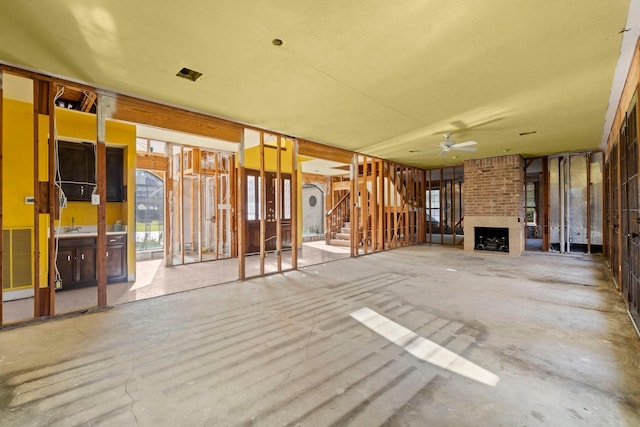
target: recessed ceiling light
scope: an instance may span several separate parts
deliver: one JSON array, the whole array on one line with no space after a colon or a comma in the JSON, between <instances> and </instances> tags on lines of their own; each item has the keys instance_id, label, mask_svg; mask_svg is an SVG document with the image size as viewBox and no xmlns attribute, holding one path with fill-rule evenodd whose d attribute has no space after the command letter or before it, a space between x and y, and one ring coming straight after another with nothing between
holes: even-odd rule
<instances>
[{"instance_id":1,"label":"recessed ceiling light","mask_svg":"<svg viewBox=\"0 0 640 427\"><path fill-rule=\"evenodd\" d=\"M524 136L528 135L535 134L538 132L536 131L526 131L528 132L523 132L519 133L519 136Z\"/></svg>"},{"instance_id":2,"label":"recessed ceiling light","mask_svg":"<svg viewBox=\"0 0 640 427\"><path fill-rule=\"evenodd\" d=\"M177 76L194 82L198 79L203 75L203 73L184 67L175 75Z\"/></svg>"},{"instance_id":3,"label":"recessed ceiling light","mask_svg":"<svg viewBox=\"0 0 640 427\"><path fill-rule=\"evenodd\" d=\"M276 46L281 46L285 43L284 42L282 39L276 38L272 40L272 44Z\"/></svg>"}]
</instances>

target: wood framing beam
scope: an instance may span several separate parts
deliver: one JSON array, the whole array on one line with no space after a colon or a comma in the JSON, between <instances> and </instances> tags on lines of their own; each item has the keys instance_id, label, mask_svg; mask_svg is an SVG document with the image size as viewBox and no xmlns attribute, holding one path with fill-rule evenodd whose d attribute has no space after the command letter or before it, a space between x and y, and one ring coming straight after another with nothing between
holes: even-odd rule
<instances>
[{"instance_id":1,"label":"wood framing beam","mask_svg":"<svg viewBox=\"0 0 640 427\"><path fill-rule=\"evenodd\" d=\"M362 233L361 237L362 241L363 250L364 254L368 254L368 220L369 208L368 197L367 178L368 160L367 156L362 156L362 178L360 184L361 185L360 192L361 213Z\"/></svg>"},{"instance_id":2,"label":"wood framing beam","mask_svg":"<svg viewBox=\"0 0 640 427\"><path fill-rule=\"evenodd\" d=\"M542 190L543 194L542 209L542 251L548 252L550 248L550 229L549 225L550 211L550 180L549 161L548 157L542 157Z\"/></svg>"},{"instance_id":3,"label":"wood framing beam","mask_svg":"<svg viewBox=\"0 0 640 427\"><path fill-rule=\"evenodd\" d=\"M40 288L40 229L39 225L40 205L39 154L39 117L41 101L40 93L42 88L38 79L32 80L33 86L33 140L32 144L33 150L33 191L34 195L33 216L33 276L34 298L33 316L38 317L46 315L48 311L48 306L47 302L48 294L41 293Z\"/></svg>"},{"instance_id":4,"label":"wood framing beam","mask_svg":"<svg viewBox=\"0 0 640 427\"><path fill-rule=\"evenodd\" d=\"M2 68L0 68L0 231L3 231L3 208L2 210L3 202L3 178L2 180L3 172L3 154L4 140L3 136L4 120L3 122L4 110L3 94L4 88L3 84L4 72ZM3 324L3 294L4 290L3 271L3 263L0 261L0 328ZM0 260L3 260L4 244L4 236L0 240Z\"/></svg>"},{"instance_id":5,"label":"wood framing beam","mask_svg":"<svg viewBox=\"0 0 640 427\"><path fill-rule=\"evenodd\" d=\"M55 220L58 219L60 206L59 199L59 195L55 185L56 165L56 149L55 145L56 119L55 98L56 88L54 84L49 85L48 108L49 113L48 120L49 129L48 150L48 191L49 195L48 202L49 213L48 220L49 225L48 252L48 270L49 304L49 315L55 315L55 295L56 269L56 243L53 231L55 228Z\"/></svg>"},{"instance_id":6,"label":"wood framing beam","mask_svg":"<svg viewBox=\"0 0 640 427\"><path fill-rule=\"evenodd\" d=\"M240 142L242 138L243 126L232 122L198 113L149 101L142 100L123 95L113 95L115 105L110 117L114 119L153 126L207 137L215 138L231 142Z\"/></svg>"},{"instance_id":7,"label":"wood framing beam","mask_svg":"<svg viewBox=\"0 0 640 427\"><path fill-rule=\"evenodd\" d=\"M359 222L357 213L358 193L358 188L357 184L358 178L358 164L357 155L353 154L350 166L350 191L351 195L350 210L350 254L352 258L358 256L357 240L358 236L358 222Z\"/></svg>"},{"instance_id":8,"label":"wood framing beam","mask_svg":"<svg viewBox=\"0 0 640 427\"><path fill-rule=\"evenodd\" d=\"M178 200L179 206L179 217L180 219L179 226L180 240L179 238L180 246L180 263L183 265L185 261L185 241L184 237L185 233L185 226L184 203L184 165L184 147L180 147L179 159L180 163L179 169L180 167L179 188L179 196Z\"/></svg>"},{"instance_id":9,"label":"wood framing beam","mask_svg":"<svg viewBox=\"0 0 640 427\"><path fill-rule=\"evenodd\" d=\"M298 151L299 155L324 159L347 164L351 163L354 153L349 151L305 140L299 140L298 145Z\"/></svg>"},{"instance_id":10,"label":"wood framing beam","mask_svg":"<svg viewBox=\"0 0 640 427\"><path fill-rule=\"evenodd\" d=\"M157 171L163 171L163 172L168 170L169 158L164 156L158 155L152 155L136 154L136 168Z\"/></svg>"},{"instance_id":11,"label":"wood framing beam","mask_svg":"<svg viewBox=\"0 0 640 427\"><path fill-rule=\"evenodd\" d=\"M282 193L282 176L281 172L282 164L282 146L281 148L282 138L278 134L277 139L276 175L276 189L275 193L276 213L276 231L277 271L282 272L282 214L283 216L282 207L283 198Z\"/></svg>"},{"instance_id":12,"label":"wood framing beam","mask_svg":"<svg viewBox=\"0 0 640 427\"><path fill-rule=\"evenodd\" d=\"M213 223L214 227L214 240L215 244L214 255L217 261L219 258L220 238L221 233L220 232L220 226L226 223L219 213L219 205L220 191L219 187L220 183L220 153L213 153L214 159L214 175L213 198L213 211L214 219Z\"/></svg>"},{"instance_id":13,"label":"wood framing beam","mask_svg":"<svg viewBox=\"0 0 640 427\"><path fill-rule=\"evenodd\" d=\"M587 254L591 254L591 153L587 153L585 157L586 165L586 228L587 250Z\"/></svg>"},{"instance_id":14,"label":"wood framing beam","mask_svg":"<svg viewBox=\"0 0 640 427\"><path fill-rule=\"evenodd\" d=\"M371 243L372 251L374 252L378 250L378 206L379 202L378 197L378 167L377 169L378 163L377 159L372 158L371 167L372 190L371 193L371 225Z\"/></svg>"},{"instance_id":15,"label":"wood framing beam","mask_svg":"<svg viewBox=\"0 0 640 427\"><path fill-rule=\"evenodd\" d=\"M298 168L297 164L298 158L298 142L295 138L291 140L292 152L291 176L290 185L290 194L291 200L290 204L291 220L291 237L292 263L291 268L296 271L298 267L298 208L297 210L298 202Z\"/></svg>"},{"instance_id":16,"label":"wood framing beam","mask_svg":"<svg viewBox=\"0 0 640 427\"><path fill-rule=\"evenodd\" d=\"M264 276L265 272L266 230L266 189L267 185L265 177L265 143L264 132L260 131L260 180L261 181L259 198L260 202L260 233L259 237L260 241L260 275Z\"/></svg>"},{"instance_id":17,"label":"wood framing beam","mask_svg":"<svg viewBox=\"0 0 640 427\"><path fill-rule=\"evenodd\" d=\"M100 199L97 208L97 228L96 251L97 287L97 302L99 307L103 307L107 305L107 247L106 224L106 150L105 137L106 133L105 100L103 96L99 93L96 118L97 120L97 151L96 160L97 172L96 177L97 189L97 193Z\"/></svg>"},{"instance_id":18,"label":"wood framing beam","mask_svg":"<svg viewBox=\"0 0 640 427\"><path fill-rule=\"evenodd\" d=\"M173 265L173 237L175 221L174 210L176 199L173 184L173 164L174 160L173 151L173 146L171 143L167 143L166 148L167 152L166 165L166 170L164 182L165 189L164 193L165 197L164 228L165 233L164 244L165 266L169 267Z\"/></svg>"},{"instance_id":19,"label":"wood framing beam","mask_svg":"<svg viewBox=\"0 0 640 427\"><path fill-rule=\"evenodd\" d=\"M238 280L244 280L246 276L245 265L246 241L246 187L244 142L241 141L238 153L238 157L237 180L235 181L236 193L237 214L236 219L238 263Z\"/></svg>"}]
</instances>

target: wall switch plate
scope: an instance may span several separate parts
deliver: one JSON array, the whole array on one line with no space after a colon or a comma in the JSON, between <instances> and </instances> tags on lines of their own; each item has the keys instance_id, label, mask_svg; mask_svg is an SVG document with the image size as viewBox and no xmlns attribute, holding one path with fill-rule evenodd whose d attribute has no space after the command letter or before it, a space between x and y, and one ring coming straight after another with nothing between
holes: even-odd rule
<instances>
[{"instance_id":1,"label":"wall switch plate","mask_svg":"<svg viewBox=\"0 0 640 427\"><path fill-rule=\"evenodd\" d=\"M91 197L91 204L94 205L100 205L100 195L98 194L92 194Z\"/></svg>"},{"instance_id":2,"label":"wall switch plate","mask_svg":"<svg viewBox=\"0 0 640 427\"><path fill-rule=\"evenodd\" d=\"M34 204L35 202L35 198L32 196L28 196L26 197L25 198L25 204Z\"/></svg>"}]
</instances>

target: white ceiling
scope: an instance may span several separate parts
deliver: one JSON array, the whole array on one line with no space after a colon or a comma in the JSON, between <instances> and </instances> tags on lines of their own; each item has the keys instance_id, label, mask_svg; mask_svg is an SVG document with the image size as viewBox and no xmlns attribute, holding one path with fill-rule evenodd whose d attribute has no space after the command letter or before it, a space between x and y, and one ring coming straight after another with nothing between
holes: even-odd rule
<instances>
[{"instance_id":1,"label":"white ceiling","mask_svg":"<svg viewBox=\"0 0 640 427\"><path fill-rule=\"evenodd\" d=\"M30 69L295 136L417 166L459 164L466 158L518 153L528 157L551 153L597 148L610 125L611 112L615 107L639 30L637 0L569 0L557 1L469 0L343 1L273 0L255 1L225 1L193 0L189 2L139 0L132 2L101 0L61 0L54 2L7 0L0 3L0 62ZM451 131L458 141L477 140L477 153L453 153L438 157L441 134ZM175 77L183 66L205 74L195 83ZM279 48L271 43L275 37L285 41ZM619 60L621 72L614 73ZM537 132L526 136L518 133Z\"/></svg>"}]
</instances>

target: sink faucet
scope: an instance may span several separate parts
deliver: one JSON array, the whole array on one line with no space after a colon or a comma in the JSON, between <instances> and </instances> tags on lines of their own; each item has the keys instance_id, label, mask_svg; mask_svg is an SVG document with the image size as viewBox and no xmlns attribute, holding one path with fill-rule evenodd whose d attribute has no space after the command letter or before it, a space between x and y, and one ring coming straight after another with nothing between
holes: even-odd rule
<instances>
[{"instance_id":1,"label":"sink faucet","mask_svg":"<svg viewBox=\"0 0 640 427\"><path fill-rule=\"evenodd\" d=\"M70 227L66 227L65 230L67 232L79 232L81 227L76 227L75 224L75 217L72 217L71 220L71 225Z\"/></svg>"}]
</instances>

